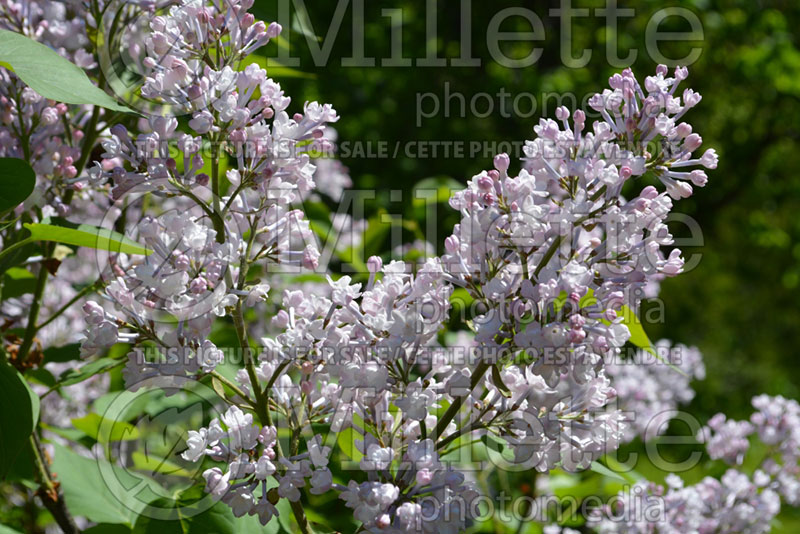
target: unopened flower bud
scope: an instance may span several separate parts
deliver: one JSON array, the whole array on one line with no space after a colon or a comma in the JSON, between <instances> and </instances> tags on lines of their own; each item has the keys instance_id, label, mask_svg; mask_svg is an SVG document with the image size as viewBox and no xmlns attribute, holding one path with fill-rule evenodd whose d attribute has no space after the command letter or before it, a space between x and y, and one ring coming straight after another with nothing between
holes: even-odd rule
<instances>
[{"instance_id":1,"label":"unopened flower bud","mask_svg":"<svg viewBox=\"0 0 800 534\"><path fill-rule=\"evenodd\" d=\"M383 268L383 263L382 259L378 256L372 256L368 259L367 264L368 272L373 273L377 273Z\"/></svg>"},{"instance_id":2,"label":"unopened flower bud","mask_svg":"<svg viewBox=\"0 0 800 534\"><path fill-rule=\"evenodd\" d=\"M698 148L702 145L702 140L701 136L695 133L693 133L686 137L683 146L687 151L692 152Z\"/></svg>"},{"instance_id":3,"label":"unopened flower bud","mask_svg":"<svg viewBox=\"0 0 800 534\"><path fill-rule=\"evenodd\" d=\"M510 165L510 159L507 153L502 153L495 156L494 161L494 165L497 170L501 172L507 171Z\"/></svg>"}]
</instances>

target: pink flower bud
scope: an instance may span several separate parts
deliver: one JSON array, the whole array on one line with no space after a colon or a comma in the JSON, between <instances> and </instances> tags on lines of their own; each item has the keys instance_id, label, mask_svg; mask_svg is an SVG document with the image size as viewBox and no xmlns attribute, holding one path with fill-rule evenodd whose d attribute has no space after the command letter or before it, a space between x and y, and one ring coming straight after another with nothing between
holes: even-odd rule
<instances>
[{"instance_id":1,"label":"pink flower bud","mask_svg":"<svg viewBox=\"0 0 800 534\"><path fill-rule=\"evenodd\" d=\"M708 178L705 172L701 170L695 170L690 173L690 179L693 184L699 187L703 187L708 183Z\"/></svg>"},{"instance_id":2,"label":"pink flower bud","mask_svg":"<svg viewBox=\"0 0 800 534\"><path fill-rule=\"evenodd\" d=\"M208 288L208 282L204 277L200 276L191 281L189 288L191 293L198 295L206 292Z\"/></svg>"},{"instance_id":3,"label":"pink flower bud","mask_svg":"<svg viewBox=\"0 0 800 534\"><path fill-rule=\"evenodd\" d=\"M387 514L383 514L377 519L376 524L377 526L382 529L387 528L391 523L391 519L389 515Z\"/></svg>"},{"instance_id":4,"label":"pink flower bud","mask_svg":"<svg viewBox=\"0 0 800 534\"><path fill-rule=\"evenodd\" d=\"M484 191L492 191L494 188L494 181L488 175L484 174L479 176L477 180L477 184L480 189Z\"/></svg>"},{"instance_id":5,"label":"pink flower bud","mask_svg":"<svg viewBox=\"0 0 800 534\"><path fill-rule=\"evenodd\" d=\"M229 138L232 142L238 144L246 142L247 136L246 131L240 128L234 130L230 133Z\"/></svg>"},{"instance_id":6,"label":"pink flower bud","mask_svg":"<svg viewBox=\"0 0 800 534\"><path fill-rule=\"evenodd\" d=\"M274 326L280 329L284 329L289 325L290 319L288 314L285 310L281 310L273 317L272 322Z\"/></svg>"},{"instance_id":7,"label":"pink flower bud","mask_svg":"<svg viewBox=\"0 0 800 534\"><path fill-rule=\"evenodd\" d=\"M454 254L458 252L460 248L459 238L455 235L451 235L445 239L445 250L450 254Z\"/></svg>"},{"instance_id":8,"label":"pink flower bud","mask_svg":"<svg viewBox=\"0 0 800 534\"><path fill-rule=\"evenodd\" d=\"M319 258L320 254L312 245L308 245L304 251L303 258L303 267L310 270L316 270L319 265Z\"/></svg>"},{"instance_id":9,"label":"pink flower bud","mask_svg":"<svg viewBox=\"0 0 800 534\"><path fill-rule=\"evenodd\" d=\"M416 474L416 479L417 483L423 486L431 483L433 479L434 474L429 469L425 468L420 470Z\"/></svg>"},{"instance_id":10,"label":"pink flower bud","mask_svg":"<svg viewBox=\"0 0 800 534\"><path fill-rule=\"evenodd\" d=\"M282 31L281 25L275 22L269 24L266 30L266 33L269 38L273 39L279 36Z\"/></svg>"},{"instance_id":11,"label":"pink flower bud","mask_svg":"<svg viewBox=\"0 0 800 534\"><path fill-rule=\"evenodd\" d=\"M705 167L709 169L716 169L718 162L718 157L715 150L713 148L705 151L701 159L701 164Z\"/></svg>"},{"instance_id":12,"label":"pink flower bud","mask_svg":"<svg viewBox=\"0 0 800 534\"><path fill-rule=\"evenodd\" d=\"M175 268L181 271L185 271L189 269L190 265L190 261L188 257L184 254L178 254L175 259Z\"/></svg>"},{"instance_id":13,"label":"pink flower bud","mask_svg":"<svg viewBox=\"0 0 800 534\"><path fill-rule=\"evenodd\" d=\"M570 342L574 344L578 344L584 341L586 337L586 332L582 329L571 329L568 334Z\"/></svg>"},{"instance_id":14,"label":"pink flower bud","mask_svg":"<svg viewBox=\"0 0 800 534\"><path fill-rule=\"evenodd\" d=\"M648 185L640 192L640 197L644 198L648 200L653 200L657 198L659 193L657 189L653 185Z\"/></svg>"},{"instance_id":15,"label":"pink flower bud","mask_svg":"<svg viewBox=\"0 0 800 534\"><path fill-rule=\"evenodd\" d=\"M373 273L378 273L382 269L383 263L382 259L378 256L372 256L368 259L367 264L368 272Z\"/></svg>"},{"instance_id":16,"label":"pink flower bud","mask_svg":"<svg viewBox=\"0 0 800 534\"><path fill-rule=\"evenodd\" d=\"M510 165L510 159L507 153L502 153L495 156L494 161L494 165L497 170L501 172L507 171Z\"/></svg>"},{"instance_id":17,"label":"pink flower bud","mask_svg":"<svg viewBox=\"0 0 800 534\"><path fill-rule=\"evenodd\" d=\"M582 315L578 314L574 314L570 316L569 321L570 325L573 329L577 329L582 328L585 324L585 319Z\"/></svg>"}]
</instances>

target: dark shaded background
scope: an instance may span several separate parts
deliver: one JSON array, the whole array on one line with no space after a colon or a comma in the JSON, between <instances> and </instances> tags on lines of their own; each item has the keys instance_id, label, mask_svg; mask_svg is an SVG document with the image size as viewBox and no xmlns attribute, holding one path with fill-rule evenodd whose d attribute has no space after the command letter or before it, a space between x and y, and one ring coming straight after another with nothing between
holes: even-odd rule
<instances>
[{"instance_id":1,"label":"dark shaded background","mask_svg":"<svg viewBox=\"0 0 800 534\"><path fill-rule=\"evenodd\" d=\"M664 337L700 347L707 361L708 379L700 385L692 409L702 418L722 410L740 418L750 414L749 399L759 392L799 397L800 370L795 363L794 349L800 339L800 315L797 304L800 279L800 220L795 216L800 205L798 122L800 115L800 54L796 29L800 23L800 6L797 2L715 1L696 0L689 2L625 1L619 7L635 9L635 17L620 18L617 32L619 55L624 58L630 49L639 51L632 67L640 80L654 71L655 63L645 50L645 28L653 14L667 6L688 7L701 21L704 35L701 41L662 43L660 49L666 57L683 58L694 46L703 49L698 61L691 66L688 84L703 95L703 100L686 118L704 138L704 147L714 147L720 155L720 166L710 173L710 184L679 204L678 211L691 215L702 227L705 242L699 267L662 285L666 321L645 326L653 340ZM366 1L364 30L367 56L376 57L377 67L343 67L340 59L352 56L353 7L349 5L326 65L314 65L298 19L293 22L291 55L301 58L299 69L313 78L278 78L296 102L315 99L334 104L342 118L337 125L341 141L388 141L389 146L416 140L520 141L532 138L532 128L540 116L502 118L498 112L486 118L441 113L416 127L417 94L432 92L442 100L446 85L470 98L481 91L495 96L502 88L513 96L522 93L572 92L580 98L605 87L608 76L617 70L606 61L606 42L611 33L604 18L594 15L573 19L573 54L592 49L592 59L583 69L566 68L561 60L559 19L547 14L559 2L472 2L472 55L482 60L479 68L382 68L380 59L390 57L391 19L381 16L382 8L402 8L404 57L424 58L426 47L425 3L418 0ZM409 189L421 179L432 176L448 176L462 182L491 164L490 157L408 159L402 152L397 159L343 158L358 188ZM508 69L491 60L486 42L488 21L508 6L525 7L539 14L547 33L543 43L507 43L502 49L510 57L525 57L534 45L544 50L536 65L522 69ZM438 55L453 58L461 54L460 1L437 1ZM307 12L315 33L324 37L339 2L307 1ZM276 2L257 2L256 12L267 21L277 19ZM690 31L689 25L679 17L669 17L660 25L661 30ZM500 29L530 31L525 20L512 16ZM575 0L574 8L603 7L605 2ZM687 234L686 228L678 224L675 235ZM454 222L440 216L443 225ZM276 54L272 44L266 54Z\"/></svg>"}]
</instances>

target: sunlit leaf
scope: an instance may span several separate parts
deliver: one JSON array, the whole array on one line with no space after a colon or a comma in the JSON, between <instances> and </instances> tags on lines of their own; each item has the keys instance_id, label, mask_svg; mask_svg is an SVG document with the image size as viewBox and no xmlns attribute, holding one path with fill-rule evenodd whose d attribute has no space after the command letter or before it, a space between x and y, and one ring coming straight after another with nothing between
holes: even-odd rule
<instances>
[{"instance_id":1,"label":"sunlit leaf","mask_svg":"<svg viewBox=\"0 0 800 534\"><path fill-rule=\"evenodd\" d=\"M115 111L129 112L130 109L117 103L113 98L92 83L84 71L48 47L20 34L5 30L0 30L0 61L12 69L17 76L35 91L46 98L69 104L100 106Z\"/></svg>"},{"instance_id":2,"label":"sunlit leaf","mask_svg":"<svg viewBox=\"0 0 800 534\"><path fill-rule=\"evenodd\" d=\"M54 242L103 250L118 253L148 255L153 252L122 235L109 229L97 227L85 224L75 225L71 227L58 225L35 223L27 223L23 226L30 231L32 240Z\"/></svg>"}]
</instances>

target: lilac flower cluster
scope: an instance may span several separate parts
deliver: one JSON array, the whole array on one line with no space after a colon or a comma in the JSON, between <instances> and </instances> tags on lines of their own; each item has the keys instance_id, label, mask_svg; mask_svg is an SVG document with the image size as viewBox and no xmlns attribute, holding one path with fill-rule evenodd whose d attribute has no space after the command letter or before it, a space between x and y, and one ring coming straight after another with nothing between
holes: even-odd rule
<instances>
[{"instance_id":1,"label":"lilac flower cluster","mask_svg":"<svg viewBox=\"0 0 800 534\"><path fill-rule=\"evenodd\" d=\"M661 252L674 241L665 223L674 200L688 196L692 190L686 179L701 187L705 182L703 170L680 174L671 169L700 165L715 169L717 160L712 149L696 160L691 155L703 142L687 123L677 122L700 98L689 88L676 97L677 86L688 74L680 67L670 78L662 65L641 87L629 69L610 79L611 88L592 98L590 105L602 114L588 131L584 111L569 112L559 107L556 120L544 119L534 128L537 138L526 143L522 171L516 176L509 175L510 161L504 154L495 158L494 169L474 176L465 190L455 194L450 203L463 217L445 244L447 254L441 259L451 283L467 289L487 310L474 321L477 343L534 358L531 366L506 368L485 381L491 391L481 417L504 425L501 433L521 458L532 459L532 465L543 471L558 465L582 469L623 437L623 423L620 411L602 411L615 396L602 361L617 355L630 334L622 319L625 307L637 309L636 294L652 279L679 274L684 266L678 249ZM654 176L666 186L666 194L649 185L625 198L621 190L642 175Z\"/></svg>"},{"instance_id":2,"label":"lilac flower cluster","mask_svg":"<svg viewBox=\"0 0 800 534\"><path fill-rule=\"evenodd\" d=\"M669 420L673 418L679 405L688 404L694 397L694 391L689 383L694 379L701 380L705 377L705 369L700 352L697 348L679 344L672 346L668 340L661 340L655 343L654 354L644 350L638 350L630 360L614 361L607 365L606 370L617 392L619 408L628 415L624 441L629 441L638 436L647 441L653 439L667 430Z\"/></svg>"},{"instance_id":3,"label":"lilac flower cluster","mask_svg":"<svg viewBox=\"0 0 800 534\"><path fill-rule=\"evenodd\" d=\"M680 98L673 95L686 70L679 68L673 78L662 68L645 82L646 95L629 71L611 79L612 90L603 94L602 118L584 135L585 115L578 110L569 124L566 109L559 109L561 124L545 119L536 128L537 139L528 143L524 167L516 177L509 176L510 160L504 154L495 159L495 170L481 173L450 200L463 219L446 242L446 255L423 262L412 272L404 262L383 263L377 256L369 259L367 284L356 283L347 276L328 280L329 290L323 294L286 290L272 325L282 333L262 341L267 349L255 369L239 371L240 387L251 393L254 379L267 384L278 415L291 419L301 405L308 423L326 422L335 433L350 428L364 438L357 443L364 459L358 464L367 482L349 481L346 490L331 484L369 530L412 530L411 521L425 505L439 508L425 513L426 529L441 529L450 506L477 491L460 474L441 469L437 460L423 468L402 469L402 463L423 447L433 459L464 439L496 434L512 449L514 461L545 472L554 468L583 469L625 437L624 415L610 404L617 395L603 362L618 355L630 335L623 316L638 307L634 291L652 281L682 272L681 251L661 252L673 242L665 223L674 199L688 195L688 187L672 169L698 164L713 168L717 162L712 150L696 161L690 158L701 142L686 123L675 123L699 98L689 89ZM475 358L465 362L431 350L448 313L452 287L464 288L485 307L473 321ZM666 184L666 194L649 185L626 201L621 194L626 183L648 172ZM685 384L651 403L671 406L690 397ZM686 359L687 370L699 377L702 365L693 355ZM435 506L418 496L447 490ZM703 185L702 171L693 171L694 185ZM651 140L663 149L652 153ZM464 404L469 412L455 419Z\"/></svg>"},{"instance_id":4,"label":"lilac flower cluster","mask_svg":"<svg viewBox=\"0 0 800 534\"><path fill-rule=\"evenodd\" d=\"M697 484L687 487L677 475L668 475L666 488L657 484L644 482L618 494L618 502L610 508L598 510L590 522L600 534L712 532L723 534L759 534L771 531L772 521L780 511L782 502L796 507L800 491L800 403L781 397L761 395L752 399L755 412L748 421L729 420L722 414L715 415L701 431L698 437L705 442L709 456L737 466L726 471L720 479L706 477ZM751 445L762 460L750 476L740 470ZM758 448L750 442L756 438L761 442Z\"/></svg>"},{"instance_id":5,"label":"lilac flower cluster","mask_svg":"<svg viewBox=\"0 0 800 534\"><path fill-rule=\"evenodd\" d=\"M492 447L505 462L541 472L582 470L626 440L657 437L678 407L694 398L690 383L706 373L698 350L661 341L623 361L619 357L632 340L631 329L641 295L654 296L662 279L683 273L684 261L666 224L675 203L705 185L718 159L683 117L702 97L682 84L689 71L660 66L640 84L629 68L609 78L609 87L587 102L600 119L588 124L586 111L558 107L555 119L541 119L518 164L502 153L449 199L460 218L438 258L433 243L419 241L394 248L394 256L421 256L419 263L368 258L364 277L331 276L300 201L338 200L353 183L333 153L338 115L330 105L307 101L296 114L280 85L247 56L281 34L280 24L258 22L249 11L255 0L178 0L158 15L150 2L141 2L148 25L131 32L130 52L146 71L138 96L159 112L131 121L94 106L71 106L42 98L9 70L0 67L0 156L26 159L37 173L37 193L14 211L23 222L70 215L88 223L109 216L150 254L109 254L99 281L84 257L69 257L40 303L52 319L39 322L27 295L3 300L0 312L6 324L35 330L44 348L75 341L75 325L85 326L81 355L91 358L122 342L131 346L122 375L130 391L154 380L171 390L209 374L226 408L223 416L188 434L183 459L204 464L205 491L239 517L254 515L266 526L278 513L280 499L288 500L301 531L308 532L303 494L336 496L367 532L461 532L471 524L479 491L473 480L443 458L478 440ZM642 481L588 521L600 533L765 533L783 502L800 505L800 404L780 397L758 396L749 422L716 415L701 432L710 457L734 466L719 479L708 477L690 487L671 475L664 486ZM96 3L0 0L0 27L34 37L89 72L98 67L88 34L97 31ZM109 383L103 375L75 389L76 405L45 399L46 421L77 414ZM453 345L441 346L455 290L474 300L477 312ZM228 316L245 364L229 378L220 371L226 355L211 332ZM367 224L339 212L330 219L330 230L355 249ZM342 481L329 466L335 448L353 460ZM755 441L765 457L751 476L742 467ZM300 286L282 275L310 271L325 273ZM69 310L84 284L102 294ZM245 320L269 305L271 322ZM576 531L550 524L543 532L571 534ZM278 440L278 426L290 426L291 440ZM303 433L323 426L333 439ZM260 339L261 354L253 355L253 339ZM79 364L49 365L53 372ZM98 144L103 154L88 166ZM351 451L341 442L352 435Z\"/></svg>"},{"instance_id":6,"label":"lilac flower cluster","mask_svg":"<svg viewBox=\"0 0 800 534\"><path fill-rule=\"evenodd\" d=\"M589 523L601 534L681 534L689 532L712 532L722 534L762 534L770 531L771 521L780 510L780 498L774 491L766 487L765 480L757 477L752 480L744 474L731 468L719 480L708 476L696 485L684 486L682 480L674 475L667 476L667 487L652 483L642 483L620 495L613 510L606 510L607 517L594 519Z\"/></svg>"},{"instance_id":7,"label":"lilac flower cluster","mask_svg":"<svg viewBox=\"0 0 800 534\"><path fill-rule=\"evenodd\" d=\"M758 395L752 399L752 405L757 411L752 414L749 421L738 421L728 419L721 413L714 416L701 431L698 438L704 441L709 454L714 459L720 459L731 465L742 465L748 452L753 446L753 440L766 451L752 453L764 455L758 468L761 478L770 480L769 484L781 497L786 502L794 506L800 504L800 405L797 401L779 396Z\"/></svg>"}]
</instances>

